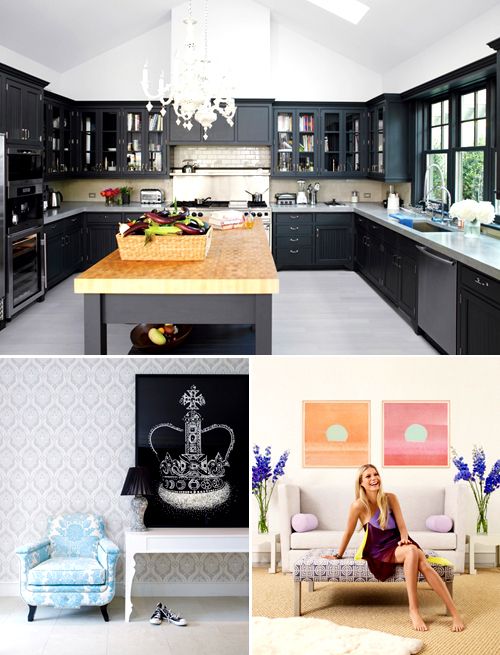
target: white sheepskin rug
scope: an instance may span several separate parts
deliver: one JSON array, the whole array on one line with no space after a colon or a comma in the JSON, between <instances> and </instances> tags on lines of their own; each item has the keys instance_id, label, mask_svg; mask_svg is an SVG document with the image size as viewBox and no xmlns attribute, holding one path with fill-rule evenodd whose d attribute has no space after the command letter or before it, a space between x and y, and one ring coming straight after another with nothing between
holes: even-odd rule
<instances>
[{"instance_id":1,"label":"white sheepskin rug","mask_svg":"<svg viewBox=\"0 0 500 655\"><path fill-rule=\"evenodd\" d=\"M342 626L325 619L307 618L300 617L271 619L263 617L254 617L252 635L253 655L303 655L307 653L315 653L319 655L411 655L419 652L424 645L420 639L405 638L379 631Z\"/></svg>"}]
</instances>

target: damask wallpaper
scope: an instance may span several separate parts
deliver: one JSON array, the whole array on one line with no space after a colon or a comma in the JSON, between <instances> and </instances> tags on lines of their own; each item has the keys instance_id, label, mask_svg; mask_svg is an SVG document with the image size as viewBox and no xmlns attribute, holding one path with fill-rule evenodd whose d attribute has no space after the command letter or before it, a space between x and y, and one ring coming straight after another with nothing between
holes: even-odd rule
<instances>
[{"instance_id":1,"label":"damask wallpaper","mask_svg":"<svg viewBox=\"0 0 500 655\"><path fill-rule=\"evenodd\" d=\"M32 358L0 359L0 584L18 582L19 570L15 547L44 536L48 515L63 512L93 512L103 515L108 535L124 550L124 530L129 525L130 498L119 496L128 467L135 464L135 375L140 373L199 374L248 374L248 360L242 358L212 359L109 358ZM140 582L239 583L248 580L248 558L246 554L193 554L138 557L135 581ZM118 581L123 580L123 557L118 566Z\"/></svg>"}]
</instances>

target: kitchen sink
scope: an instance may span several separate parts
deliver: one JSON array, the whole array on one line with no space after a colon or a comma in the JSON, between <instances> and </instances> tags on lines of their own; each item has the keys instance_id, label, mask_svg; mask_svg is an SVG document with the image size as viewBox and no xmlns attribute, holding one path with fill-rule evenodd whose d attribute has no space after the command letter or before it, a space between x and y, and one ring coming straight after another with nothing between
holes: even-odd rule
<instances>
[{"instance_id":1,"label":"kitchen sink","mask_svg":"<svg viewBox=\"0 0 500 655\"><path fill-rule=\"evenodd\" d=\"M423 221L414 221L411 229L421 232L428 232L426 233L433 232L450 232L453 231L446 227L432 223L430 223Z\"/></svg>"}]
</instances>

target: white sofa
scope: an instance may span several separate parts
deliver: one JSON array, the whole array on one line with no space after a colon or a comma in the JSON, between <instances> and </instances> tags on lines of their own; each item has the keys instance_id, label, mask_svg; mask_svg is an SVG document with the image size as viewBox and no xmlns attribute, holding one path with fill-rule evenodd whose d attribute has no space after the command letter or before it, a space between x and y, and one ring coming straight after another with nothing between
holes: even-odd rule
<instances>
[{"instance_id":1,"label":"white sofa","mask_svg":"<svg viewBox=\"0 0 500 655\"><path fill-rule=\"evenodd\" d=\"M334 548L338 547L346 525L349 507L354 499L354 491L347 488L332 486L310 486L304 487L288 484L280 484L278 488L282 572L292 572L295 561L309 550L315 548ZM423 487L413 487L389 489L398 496L410 536L425 550L435 550L439 555L448 559L454 564L456 573L464 572L465 546L465 487L459 484L439 488ZM292 530L291 523L292 516L299 513L307 513L316 515L319 523L315 530L299 533ZM429 531L425 525L426 518L431 515L444 515L453 519L452 532L444 533ZM348 547L357 548L364 533L356 529Z\"/></svg>"}]
</instances>

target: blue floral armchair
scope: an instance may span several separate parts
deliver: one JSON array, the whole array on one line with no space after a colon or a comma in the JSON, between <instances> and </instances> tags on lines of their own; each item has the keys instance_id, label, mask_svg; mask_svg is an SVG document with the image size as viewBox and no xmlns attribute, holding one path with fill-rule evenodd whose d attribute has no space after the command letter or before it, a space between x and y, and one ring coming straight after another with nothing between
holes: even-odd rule
<instances>
[{"instance_id":1,"label":"blue floral armchair","mask_svg":"<svg viewBox=\"0 0 500 655\"><path fill-rule=\"evenodd\" d=\"M79 608L83 606L100 606L104 620L108 621L107 605L114 598L116 585L115 570L120 551L116 545L106 537L102 517L89 514L72 514L53 517L48 520L48 537L42 541L20 547L16 551L21 561L21 595L29 606L28 621L33 621L37 606L42 605L60 608Z\"/></svg>"}]
</instances>

